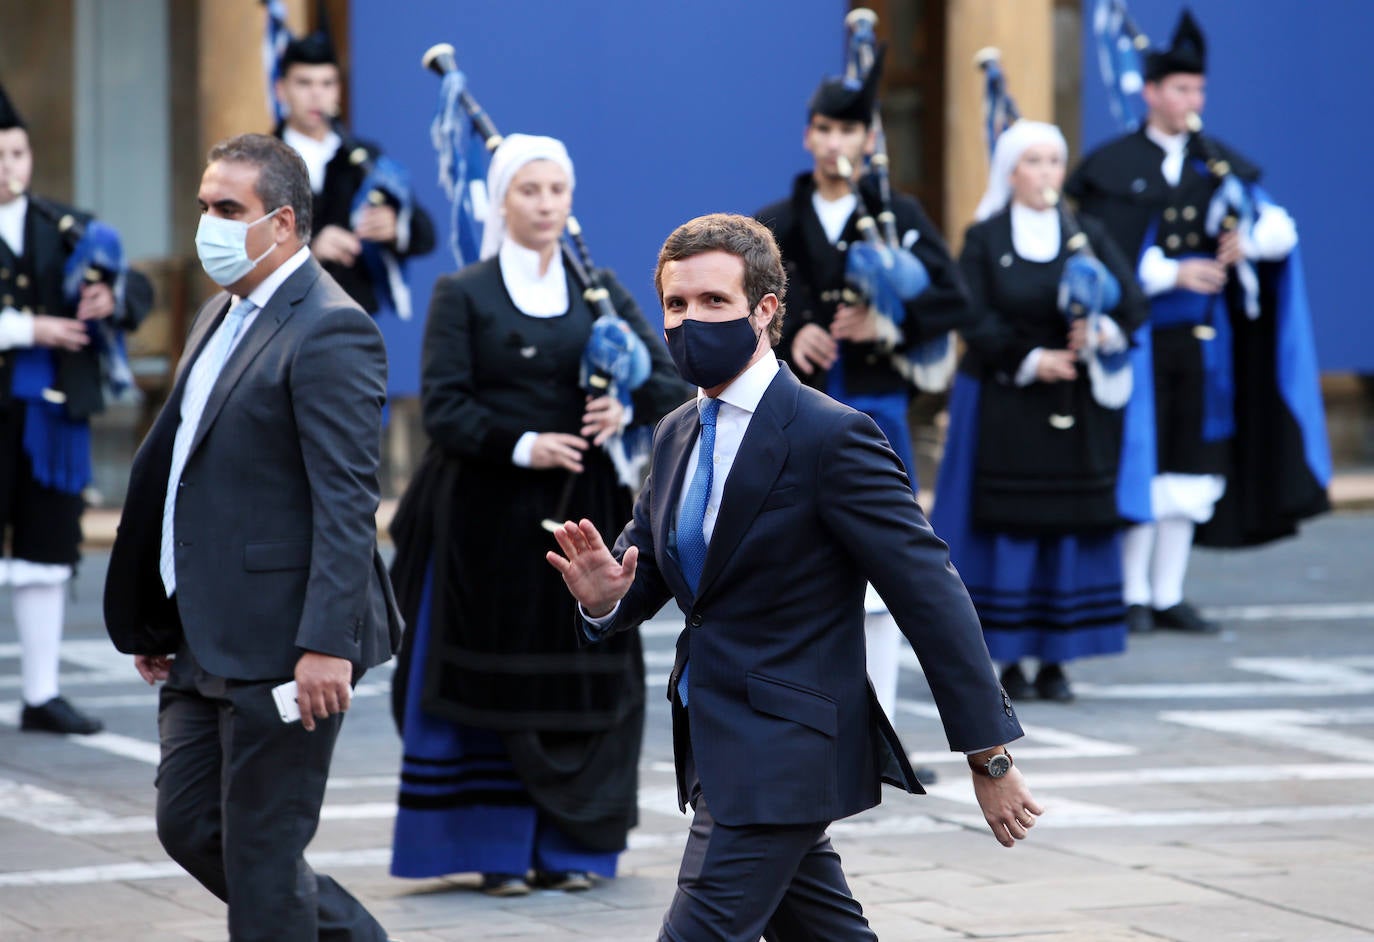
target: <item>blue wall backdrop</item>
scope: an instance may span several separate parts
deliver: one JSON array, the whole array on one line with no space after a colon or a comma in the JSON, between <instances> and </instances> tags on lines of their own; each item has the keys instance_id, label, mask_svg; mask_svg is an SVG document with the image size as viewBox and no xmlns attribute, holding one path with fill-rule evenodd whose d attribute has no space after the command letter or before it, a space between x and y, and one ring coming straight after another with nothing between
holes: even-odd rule
<instances>
[{"instance_id":1,"label":"blue wall backdrop","mask_svg":"<svg viewBox=\"0 0 1374 942\"><path fill-rule=\"evenodd\" d=\"M842 71L845 0L692 0L685 2L530 0L355 0L351 10L351 118L358 135L377 141L411 170L419 200L440 220L442 247L410 267L417 312L425 312L434 279L455 267L447 248L447 202L442 198L428 129L438 100L439 79L419 66L422 53L434 43L451 42L473 93L503 132L546 133L566 141L578 174L574 206L597 264L612 268L639 301L652 323L662 323L651 285L657 249L672 228L693 216L712 211L752 212L786 192L792 174L810 165L801 145L806 101L821 75ZM422 315L409 325L389 332L394 389L416 388Z\"/></svg>"},{"instance_id":2,"label":"blue wall backdrop","mask_svg":"<svg viewBox=\"0 0 1374 942\"><path fill-rule=\"evenodd\" d=\"M1301 241L1322 370L1374 372L1374 319L1364 288L1370 284L1372 242L1367 224L1374 206L1374 172L1369 165L1371 140L1368 37L1374 33L1374 4L1365 0L1328 0L1302 4L1291 0L1194 0L1189 5L1207 37L1209 48L1208 100L1204 116L1207 129L1264 167L1264 187L1295 216ZM1100 78L1090 25L1094 0L1084 0L1083 141L1089 149L1116 134ZM1180 0L1133 0L1129 7L1138 24L1155 44L1167 43L1183 4Z\"/></svg>"}]
</instances>

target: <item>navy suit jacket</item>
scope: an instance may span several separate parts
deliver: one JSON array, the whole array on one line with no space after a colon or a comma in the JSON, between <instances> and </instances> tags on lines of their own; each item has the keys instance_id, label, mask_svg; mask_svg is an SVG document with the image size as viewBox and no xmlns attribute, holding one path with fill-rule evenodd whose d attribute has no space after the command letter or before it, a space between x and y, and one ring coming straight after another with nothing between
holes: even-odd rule
<instances>
[{"instance_id":1,"label":"navy suit jacket","mask_svg":"<svg viewBox=\"0 0 1374 942\"><path fill-rule=\"evenodd\" d=\"M694 401L666 416L656 430L650 476L612 553L619 559L632 544L640 551L636 579L611 620L598 633L634 628L672 597L687 618L668 687L671 701L684 664L690 659L688 711L675 710L675 723L688 723L696 773L715 819L730 826L831 821L877 805L883 780L920 793L904 751L871 691L866 675L863 602L867 580L878 589L923 664L952 749L966 751L1007 743L1023 734L1009 701L996 678L975 610L941 540L931 530L896 456L871 418L801 384L783 365L760 401L731 470L696 595L688 587L668 543L699 422ZM680 801L688 797L683 748L676 749Z\"/></svg>"}]
</instances>

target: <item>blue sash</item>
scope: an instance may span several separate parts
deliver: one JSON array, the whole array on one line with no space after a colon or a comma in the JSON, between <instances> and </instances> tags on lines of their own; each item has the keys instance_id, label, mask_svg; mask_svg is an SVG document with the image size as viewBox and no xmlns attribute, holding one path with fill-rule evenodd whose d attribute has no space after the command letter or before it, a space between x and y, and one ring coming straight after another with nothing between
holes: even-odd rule
<instances>
[{"instance_id":1,"label":"blue sash","mask_svg":"<svg viewBox=\"0 0 1374 942\"><path fill-rule=\"evenodd\" d=\"M35 480L43 486L69 494L78 494L91 482L93 474L89 423L85 420L75 420L68 417L63 403L50 401L42 395L53 388L56 380L56 361L53 352L44 348L27 348L14 352L12 395L25 403L25 423L22 446L31 463Z\"/></svg>"}]
</instances>

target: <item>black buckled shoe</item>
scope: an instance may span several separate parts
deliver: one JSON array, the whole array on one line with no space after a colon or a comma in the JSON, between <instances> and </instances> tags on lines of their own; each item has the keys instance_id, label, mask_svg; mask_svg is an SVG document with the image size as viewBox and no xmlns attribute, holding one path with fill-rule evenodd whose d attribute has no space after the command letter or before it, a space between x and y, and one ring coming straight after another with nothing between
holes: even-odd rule
<instances>
[{"instance_id":1,"label":"black buckled shoe","mask_svg":"<svg viewBox=\"0 0 1374 942\"><path fill-rule=\"evenodd\" d=\"M1033 699L1036 695L1036 689L1025 676L1018 663L1012 663L1003 670L1000 676L1000 683L1009 697L1014 700L1026 700Z\"/></svg>"},{"instance_id":2,"label":"black buckled shoe","mask_svg":"<svg viewBox=\"0 0 1374 942\"><path fill-rule=\"evenodd\" d=\"M532 883L535 888L573 892L585 891L591 889L593 885L593 880L590 874L584 871L536 871Z\"/></svg>"},{"instance_id":3,"label":"black buckled shoe","mask_svg":"<svg viewBox=\"0 0 1374 942\"><path fill-rule=\"evenodd\" d=\"M1053 663L1041 665L1036 677L1034 685L1037 693L1041 699L1064 703L1071 702L1076 698L1061 664Z\"/></svg>"},{"instance_id":4,"label":"black buckled shoe","mask_svg":"<svg viewBox=\"0 0 1374 942\"><path fill-rule=\"evenodd\" d=\"M1220 632L1220 627L1217 623L1204 618L1192 605L1185 601L1163 610L1157 609L1153 611L1153 620L1156 628L1199 634L1214 634Z\"/></svg>"},{"instance_id":5,"label":"black buckled shoe","mask_svg":"<svg viewBox=\"0 0 1374 942\"><path fill-rule=\"evenodd\" d=\"M1125 618L1128 632L1132 634L1139 634L1151 632L1155 629L1154 617L1150 608L1145 605L1133 604L1127 606Z\"/></svg>"},{"instance_id":6,"label":"black buckled shoe","mask_svg":"<svg viewBox=\"0 0 1374 942\"><path fill-rule=\"evenodd\" d=\"M104 727L103 722L78 710L62 697L58 696L39 706L25 705L21 713L20 729L26 731L36 731L63 734L88 735L100 732Z\"/></svg>"},{"instance_id":7,"label":"black buckled shoe","mask_svg":"<svg viewBox=\"0 0 1374 942\"><path fill-rule=\"evenodd\" d=\"M484 894L497 897L507 897L524 896L530 894L530 887L523 875L503 873L484 873L480 889Z\"/></svg>"}]
</instances>

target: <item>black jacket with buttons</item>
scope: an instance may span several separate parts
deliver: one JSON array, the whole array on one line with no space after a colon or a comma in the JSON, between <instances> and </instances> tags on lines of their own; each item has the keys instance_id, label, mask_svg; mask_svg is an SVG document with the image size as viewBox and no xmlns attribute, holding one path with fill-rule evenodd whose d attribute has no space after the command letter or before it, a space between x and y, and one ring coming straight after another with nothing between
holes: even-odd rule
<instances>
[{"instance_id":1,"label":"black jacket with buttons","mask_svg":"<svg viewBox=\"0 0 1374 942\"><path fill-rule=\"evenodd\" d=\"M1140 258L1151 225L1157 226L1152 244L1160 245L1167 257L1202 254L1215 255L1217 242L1204 232L1208 206L1219 184L1216 178L1199 165L1206 162L1207 153L1195 136L1189 143L1178 185L1169 185L1162 172L1165 151L1147 136L1143 128L1118 138L1087 154L1066 183L1065 191L1078 201L1081 211L1102 221L1112 239L1133 264ZM1256 165L1213 137L1207 142L1241 180L1253 184L1262 174Z\"/></svg>"},{"instance_id":2,"label":"black jacket with buttons","mask_svg":"<svg viewBox=\"0 0 1374 942\"><path fill-rule=\"evenodd\" d=\"M77 309L64 301L62 286L64 266L71 253L68 237L58 230L58 221L69 214L80 226L91 222L91 215L45 198L31 197L25 218L23 255L17 257L10 246L0 238L0 307L11 307L26 313L75 318ZM57 376L53 388L67 396L65 406L68 418L83 420L104 409L103 387L98 353L92 344L79 351L55 350ZM112 317L112 324L124 330L133 330L145 319L152 305L152 287L142 273L128 271L123 305ZM8 403L11 394L13 359L6 351L0 351L0 402Z\"/></svg>"},{"instance_id":3,"label":"black jacket with buttons","mask_svg":"<svg viewBox=\"0 0 1374 942\"><path fill-rule=\"evenodd\" d=\"M354 154L361 148L371 159L381 155L380 147L371 142L345 138L338 150L326 165L322 190L313 194L311 228L312 239L326 226L333 225L351 232L353 203L367 176L367 171L361 163L354 162ZM352 267L330 262L321 262L323 267L366 312L376 314L379 304L372 276L366 263L360 256ZM433 222L423 207L415 202L410 222L409 240L403 250L394 244L386 246L399 257L406 258L430 254L437 243Z\"/></svg>"}]
</instances>

